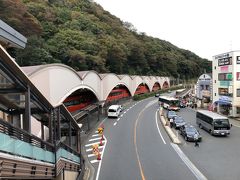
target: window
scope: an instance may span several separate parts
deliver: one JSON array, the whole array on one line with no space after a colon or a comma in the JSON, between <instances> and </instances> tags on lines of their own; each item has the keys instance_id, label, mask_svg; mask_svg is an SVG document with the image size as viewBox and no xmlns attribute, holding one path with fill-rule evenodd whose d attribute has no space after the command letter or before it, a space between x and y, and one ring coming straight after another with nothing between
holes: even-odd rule
<instances>
[{"instance_id":1,"label":"window","mask_svg":"<svg viewBox=\"0 0 240 180\"><path fill-rule=\"evenodd\" d=\"M218 89L219 95L228 95L229 93L228 92L228 88L220 88Z\"/></svg>"},{"instance_id":2,"label":"window","mask_svg":"<svg viewBox=\"0 0 240 180\"><path fill-rule=\"evenodd\" d=\"M232 79L232 73L219 73L218 76L218 80L221 81L231 81Z\"/></svg>"},{"instance_id":3,"label":"window","mask_svg":"<svg viewBox=\"0 0 240 180\"><path fill-rule=\"evenodd\" d=\"M213 81L216 83L216 80Z\"/></svg>"},{"instance_id":4,"label":"window","mask_svg":"<svg viewBox=\"0 0 240 180\"><path fill-rule=\"evenodd\" d=\"M216 97L216 92L215 95Z\"/></svg>"},{"instance_id":5,"label":"window","mask_svg":"<svg viewBox=\"0 0 240 180\"><path fill-rule=\"evenodd\" d=\"M236 110L237 110L237 114L240 114L240 107L237 107Z\"/></svg>"},{"instance_id":6,"label":"window","mask_svg":"<svg viewBox=\"0 0 240 180\"><path fill-rule=\"evenodd\" d=\"M237 89L237 94L236 92L238 98L239 96L240 98L240 89Z\"/></svg>"},{"instance_id":7,"label":"window","mask_svg":"<svg viewBox=\"0 0 240 180\"><path fill-rule=\"evenodd\" d=\"M209 90L209 85L206 85L206 90Z\"/></svg>"}]
</instances>

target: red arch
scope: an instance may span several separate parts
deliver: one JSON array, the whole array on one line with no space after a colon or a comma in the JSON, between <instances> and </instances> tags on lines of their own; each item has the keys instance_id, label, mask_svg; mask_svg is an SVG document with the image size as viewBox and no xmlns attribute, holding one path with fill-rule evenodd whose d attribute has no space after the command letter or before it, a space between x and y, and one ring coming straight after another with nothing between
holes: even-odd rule
<instances>
[{"instance_id":1,"label":"red arch","mask_svg":"<svg viewBox=\"0 0 240 180\"><path fill-rule=\"evenodd\" d=\"M157 81L153 86L152 90L153 92L156 91L160 90L161 88L159 83Z\"/></svg>"},{"instance_id":2,"label":"red arch","mask_svg":"<svg viewBox=\"0 0 240 180\"><path fill-rule=\"evenodd\" d=\"M96 102L97 102L97 98L93 92L87 89L78 89L78 90L74 92L63 101L64 106L65 105L69 112L74 112L82 109L85 108L90 105Z\"/></svg>"},{"instance_id":3,"label":"red arch","mask_svg":"<svg viewBox=\"0 0 240 180\"><path fill-rule=\"evenodd\" d=\"M163 89L169 88L169 85L167 81L166 80L163 84L162 90Z\"/></svg>"},{"instance_id":4,"label":"red arch","mask_svg":"<svg viewBox=\"0 0 240 180\"><path fill-rule=\"evenodd\" d=\"M142 83L141 83L136 90L134 94L134 95L143 94L150 92L150 91L147 85Z\"/></svg>"},{"instance_id":5,"label":"red arch","mask_svg":"<svg viewBox=\"0 0 240 180\"><path fill-rule=\"evenodd\" d=\"M127 87L123 85L117 85L117 86L113 88L111 92L109 94L106 100L106 102L110 102L118 100L125 98L132 96L131 95Z\"/></svg>"}]
</instances>

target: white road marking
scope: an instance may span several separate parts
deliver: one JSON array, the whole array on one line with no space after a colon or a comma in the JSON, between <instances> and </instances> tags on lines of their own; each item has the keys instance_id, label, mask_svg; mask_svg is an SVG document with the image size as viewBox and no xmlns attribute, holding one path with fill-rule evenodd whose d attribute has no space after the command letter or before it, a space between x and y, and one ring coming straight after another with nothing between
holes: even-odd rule
<instances>
[{"instance_id":1,"label":"white road marking","mask_svg":"<svg viewBox=\"0 0 240 180\"><path fill-rule=\"evenodd\" d=\"M96 163L100 162L100 160L93 160L89 162L93 163L91 164Z\"/></svg>"},{"instance_id":2,"label":"white road marking","mask_svg":"<svg viewBox=\"0 0 240 180\"><path fill-rule=\"evenodd\" d=\"M103 159L103 157L106 145L107 145L107 139L104 137L106 141L104 145L103 150L101 154L101 159L102 159L99 164L98 170L96 176L96 180L98 180L100 172L101 166Z\"/></svg>"},{"instance_id":3,"label":"white road marking","mask_svg":"<svg viewBox=\"0 0 240 180\"><path fill-rule=\"evenodd\" d=\"M99 134L96 134L92 135L92 137L96 137L101 135Z\"/></svg>"},{"instance_id":4,"label":"white road marking","mask_svg":"<svg viewBox=\"0 0 240 180\"><path fill-rule=\"evenodd\" d=\"M117 123L116 121L113 125L115 126Z\"/></svg>"},{"instance_id":5,"label":"white road marking","mask_svg":"<svg viewBox=\"0 0 240 180\"><path fill-rule=\"evenodd\" d=\"M123 117L123 113L122 115L119 116L122 117Z\"/></svg>"},{"instance_id":6,"label":"white road marking","mask_svg":"<svg viewBox=\"0 0 240 180\"><path fill-rule=\"evenodd\" d=\"M156 111L155 116L157 128L160 136L164 144L166 144L166 143L163 137L159 128L158 123L157 112L159 111Z\"/></svg>"},{"instance_id":7,"label":"white road marking","mask_svg":"<svg viewBox=\"0 0 240 180\"><path fill-rule=\"evenodd\" d=\"M98 138L90 139L89 142L96 141L96 140L100 140L102 138L100 137Z\"/></svg>"},{"instance_id":8,"label":"white road marking","mask_svg":"<svg viewBox=\"0 0 240 180\"><path fill-rule=\"evenodd\" d=\"M91 146L95 144L99 144L99 142L97 143L91 143L84 146L87 147ZM105 140L101 141L104 142L105 142Z\"/></svg>"},{"instance_id":9,"label":"white road marking","mask_svg":"<svg viewBox=\"0 0 240 180\"><path fill-rule=\"evenodd\" d=\"M119 121L121 119L119 118L116 120Z\"/></svg>"},{"instance_id":10,"label":"white road marking","mask_svg":"<svg viewBox=\"0 0 240 180\"><path fill-rule=\"evenodd\" d=\"M98 131L95 131L95 133L98 133Z\"/></svg>"},{"instance_id":11,"label":"white road marking","mask_svg":"<svg viewBox=\"0 0 240 180\"><path fill-rule=\"evenodd\" d=\"M197 168L188 158L179 147L178 145L171 143L171 145L178 155L186 165L188 167L198 180L207 180L207 179Z\"/></svg>"},{"instance_id":12,"label":"white road marking","mask_svg":"<svg viewBox=\"0 0 240 180\"><path fill-rule=\"evenodd\" d=\"M124 115L126 112L125 110Z\"/></svg>"},{"instance_id":13,"label":"white road marking","mask_svg":"<svg viewBox=\"0 0 240 180\"><path fill-rule=\"evenodd\" d=\"M92 151L92 148L88 149L86 149L86 152L88 152ZM102 149L103 147L104 146L99 146L98 149Z\"/></svg>"},{"instance_id":14,"label":"white road marking","mask_svg":"<svg viewBox=\"0 0 240 180\"><path fill-rule=\"evenodd\" d=\"M88 154L88 158L89 157L97 156L95 154Z\"/></svg>"}]
</instances>

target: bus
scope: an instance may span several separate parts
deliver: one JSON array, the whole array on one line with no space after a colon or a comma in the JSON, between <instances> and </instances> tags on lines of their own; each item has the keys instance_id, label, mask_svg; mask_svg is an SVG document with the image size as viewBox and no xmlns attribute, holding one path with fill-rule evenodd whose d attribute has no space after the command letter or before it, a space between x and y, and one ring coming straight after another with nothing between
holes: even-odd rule
<instances>
[{"instance_id":1,"label":"bus","mask_svg":"<svg viewBox=\"0 0 240 180\"><path fill-rule=\"evenodd\" d=\"M164 106L162 107L171 111L172 110L176 111L180 110L180 103L179 99L174 98L174 97L165 96L161 96L160 95L159 100L160 105Z\"/></svg>"},{"instance_id":2,"label":"bus","mask_svg":"<svg viewBox=\"0 0 240 180\"><path fill-rule=\"evenodd\" d=\"M211 111L205 110L198 110L196 114L196 123L199 127L200 128L204 129L210 133L212 135L221 135L226 136L230 134L230 130L231 126L227 117L220 115Z\"/></svg>"}]
</instances>

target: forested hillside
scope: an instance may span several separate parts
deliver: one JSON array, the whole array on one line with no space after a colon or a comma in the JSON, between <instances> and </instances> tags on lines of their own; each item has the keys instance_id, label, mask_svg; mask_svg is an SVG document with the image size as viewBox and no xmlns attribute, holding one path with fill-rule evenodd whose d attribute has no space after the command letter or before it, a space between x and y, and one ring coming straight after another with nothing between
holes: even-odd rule
<instances>
[{"instance_id":1,"label":"forested hillside","mask_svg":"<svg viewBox=\"0 0 240 180\"><path fill-rule=\"evenodd\" d=\"M139 33L131 23L123 22L118 18L105 11L101 6L90 0L0 0L0 18L28 38L27 47L23 50L10 49L11 54L13 55L20 66L54 63L63 63L72 67L77 71L86 70L95 70L100 73L110 72L118 74L158 75L166 75L176 77L188 78L197 77L206 70L210 73L211 62L201 58L192 52L179 48L168 42L160 39L147 36L145 33Z\"/></svg>"}]
</instances>

